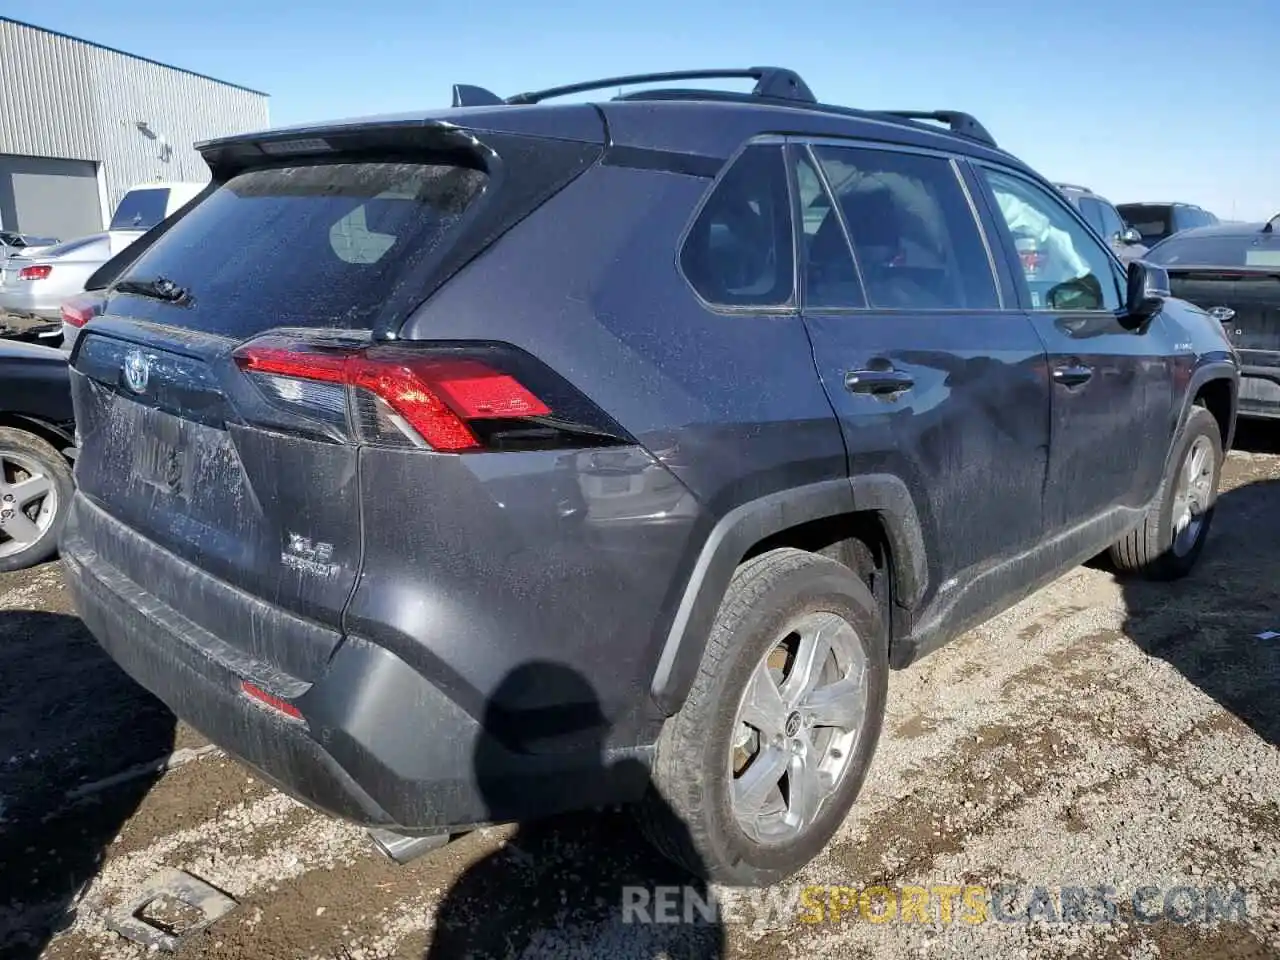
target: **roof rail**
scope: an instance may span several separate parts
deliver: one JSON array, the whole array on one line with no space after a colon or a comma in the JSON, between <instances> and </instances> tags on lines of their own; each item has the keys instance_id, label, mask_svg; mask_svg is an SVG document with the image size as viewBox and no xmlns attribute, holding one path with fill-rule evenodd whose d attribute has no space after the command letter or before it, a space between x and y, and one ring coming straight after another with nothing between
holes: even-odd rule
<instances>
[{"instance_id":1,"label":"roof rail","mask_svg":"<svg viewBox=\"0 0 1280 960\"><path fill-rule=\"evenodd\" d=\"M460 107L535 104L547 99L597 90L649 83L706 79L756 79L756 84L750 93L694 89L653 89L618 95L615 100L661 99L672 100L716 100L734 102L772 101L777 104L851 116L878 117L899 121L933 120L945 124L951 132L998 149L998 144L986 128L970 114L959 111L862 110L819 103L805 81L793 70L777 67L750 67L738 69L711 69L628 75L583 82L518 94L504 99L486 88L465 84L454 84L452 106Z\"/></svg>"},{"instance_id":2,"label":"roof rail","mask_svg":"<svg viewBox=\"0 0 1280 960\"><path fill-rule=\"evenodd\" d=\"M816 99L806 83L794 71L777 67L749 67L751 68L693 70L619 76L555 87L544 90L519 94L505 99L506 104L532 104L551 98L595 90L647 83L684 80L749 78L757 81L752 93L756 96L807 103L816 103Z\"/></svg>"},{"instance_id":3,"label":"roof rail","mask_svg":"<svg viewBox=\"0 0 1280 960\"><path fill-rule=\"evenodd\" d=\"M1060 182L1055 184L1059 189L1070 189L1092 194L1094 192L1088 187L1076 184L1064 182Z\"/></svg>"},{"instance_id":4,"label":"roof rail","mask_svg":"<svg viewBox=\"0 0 1280 960\"><path fill-rule=\"evenodd\" d=\"M990 133L971 115L963 112L950 110L928 111L882 110L876 112L912 120L931 120L946 124L951 132L973 139L993 147L998 146Z\"/></svg>"}]
</instances>

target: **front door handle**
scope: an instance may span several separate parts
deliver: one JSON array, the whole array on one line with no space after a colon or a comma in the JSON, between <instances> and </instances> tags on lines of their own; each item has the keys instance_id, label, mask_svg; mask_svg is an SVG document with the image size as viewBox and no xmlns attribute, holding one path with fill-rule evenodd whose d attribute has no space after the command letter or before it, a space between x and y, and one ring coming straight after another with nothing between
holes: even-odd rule
<instances>
[{"instance_id":1,"label":"front door handle","mask_svg":"<svg viewBox=\"0 0 1280 960\"><path fill-rule=\"evenodd\" d=\"M1070 388L1082 385L1092 378L1093 372L1092 368L1078 362L1056 367L1053 372L1054 381Z\"/></svg>"},{"instance_id":2,"label":"front door handle","mask_svg":"<svg viewBox=\"0 0 1280 960\"><path fill-rule=\"evenodd\" d=\"M862 369L846 372L844 380L845 389L852 393L861 394L869 394L883 397L896 395L914 387L914 378L908 373L892 369Z\"/></svg>"}]
</instances>

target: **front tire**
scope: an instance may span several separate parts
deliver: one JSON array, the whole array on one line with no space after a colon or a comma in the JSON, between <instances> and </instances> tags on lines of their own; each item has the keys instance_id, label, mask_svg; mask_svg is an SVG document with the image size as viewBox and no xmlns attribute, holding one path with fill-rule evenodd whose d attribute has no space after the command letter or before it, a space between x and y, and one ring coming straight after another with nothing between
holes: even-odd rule
<instances>
[{"instance_id":1,"label":"front tire","mask_svg":"<svg viewBox=\"0 0 1280 960\"><path fill-rule=\"evenodd\" d=\"M1206 408L1195 406L1192 410L1175 446L1165 478L1142 523L1110 548L1110 558L1119 572L1137 574L1152 580L1170 581L1184 577L1194 568L1206 541L1213 518L1224 455L1218 422Z\"/></svg>"},{"instance_id":2,"label":"front tire","mask_svg":"<svg viewBox=\"0 0 1280 960\"><path fill-rule=\"evenodd\" d=\"M61 453L43 439L21 430L0 427L0 572L18 571L50 559L56 554L58 538L71 503L74 483L69 465Z\"/></svg>"},{"instance_id":3,"label":"front tire","mask_svg":"<svg viewBox=\"0 0 1280 960\"><path fill-rule=\"evenodd\" d=\"M696 875L715 882L741 886L766 886L793 875L823 849L852 808L869 768L883 723L888 673L886 634L872 593L850 569L832 559L784 547L758 556L739 566L724 597L692 689L682 709L666 721L655 750L652 796L641 808L641 822L651 841L666 855Z\"/></svg>"}]
</instances>

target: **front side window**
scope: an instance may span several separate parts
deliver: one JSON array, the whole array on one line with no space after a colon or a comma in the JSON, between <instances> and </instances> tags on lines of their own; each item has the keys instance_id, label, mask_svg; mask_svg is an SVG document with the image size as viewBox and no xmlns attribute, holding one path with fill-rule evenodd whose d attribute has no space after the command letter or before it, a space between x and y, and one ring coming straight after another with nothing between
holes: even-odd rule
<instances>
[{"instance_id":1,"label":"front side window","mask_svg":"<svg viewBox=\"0 0 1280 960\"><path fill-rule=\"evenodd\" d=\"M822 145L812 150L826 177L847 230L869 308L924 310L998 309L999 299L987 251L973 213L953 166L945 158L905 152ZM830 247L823 247L824 255L834 255L844 240L829 230Z\"/></svg>"},{"instance_id":2,"label":"front side window","mask_svg":"<svg viewBox=\"0 0 1280 960\"><path fill-rule=\"evenodd\" d=\"M791 210L784 157L781 146L760 144L748 147L721 178L694 221L681 252L681 266L688 281L707 303L733 307L785 306L793 303L794 278Z\"/></svg>"},{"instance_id":3,"label":"front side window","mask_svg":"<svg viewBox=\"0 0 1280 960\"><path fill-rule=\"evenodd\" d=\"M1118 310L1121 302L1110 255L1097 239L1072 215L1066 203L1039 186L1021 178L984 168L985 176L1021 260L1022 272L1033 310Z\"/></svg>"}]
</instances>

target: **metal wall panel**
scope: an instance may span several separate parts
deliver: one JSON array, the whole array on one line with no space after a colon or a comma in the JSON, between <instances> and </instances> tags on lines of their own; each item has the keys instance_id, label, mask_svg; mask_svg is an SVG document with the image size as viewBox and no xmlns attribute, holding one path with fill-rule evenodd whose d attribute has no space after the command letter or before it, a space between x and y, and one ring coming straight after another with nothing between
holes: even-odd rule
<instances>
[{"instance_id":1,"label":"metal wall panel","mask_svg":"<svg viewBox=\"0 0 1280 960\"><path fill-rule=\"evenodd\" d=\"M198 141L268 127L267 100L263 96L157 65L97 49L91 51L91 76L100 141L103 150L108 201L112 210L126 190L139 183L154 181L208 181L210 172L192 145Z\"/></svg>"},{"instance_id":2,"label":"metal wall panel","mask_svg":"<svg viewBox=\"0 0 1280 960\"><path fill-rule=\"evenodd\" d=\"M0 153L98 161L100 148L91 83L91 48L87 44L0 19Z\"/></svg>"},{"instance_id":3,"label":"metal wall panel","mask_svg":"<svg viewBox=\"0 0 1280 960\"><path fill-rule=\"evenodd\" d=\"M267 96L86 42L0 18L0 154L95 161L100 164L109 211L132 185L156 181L207 181L210 173L192 144L204 140L269 126Z\"/></svg>"}]
</instances>

